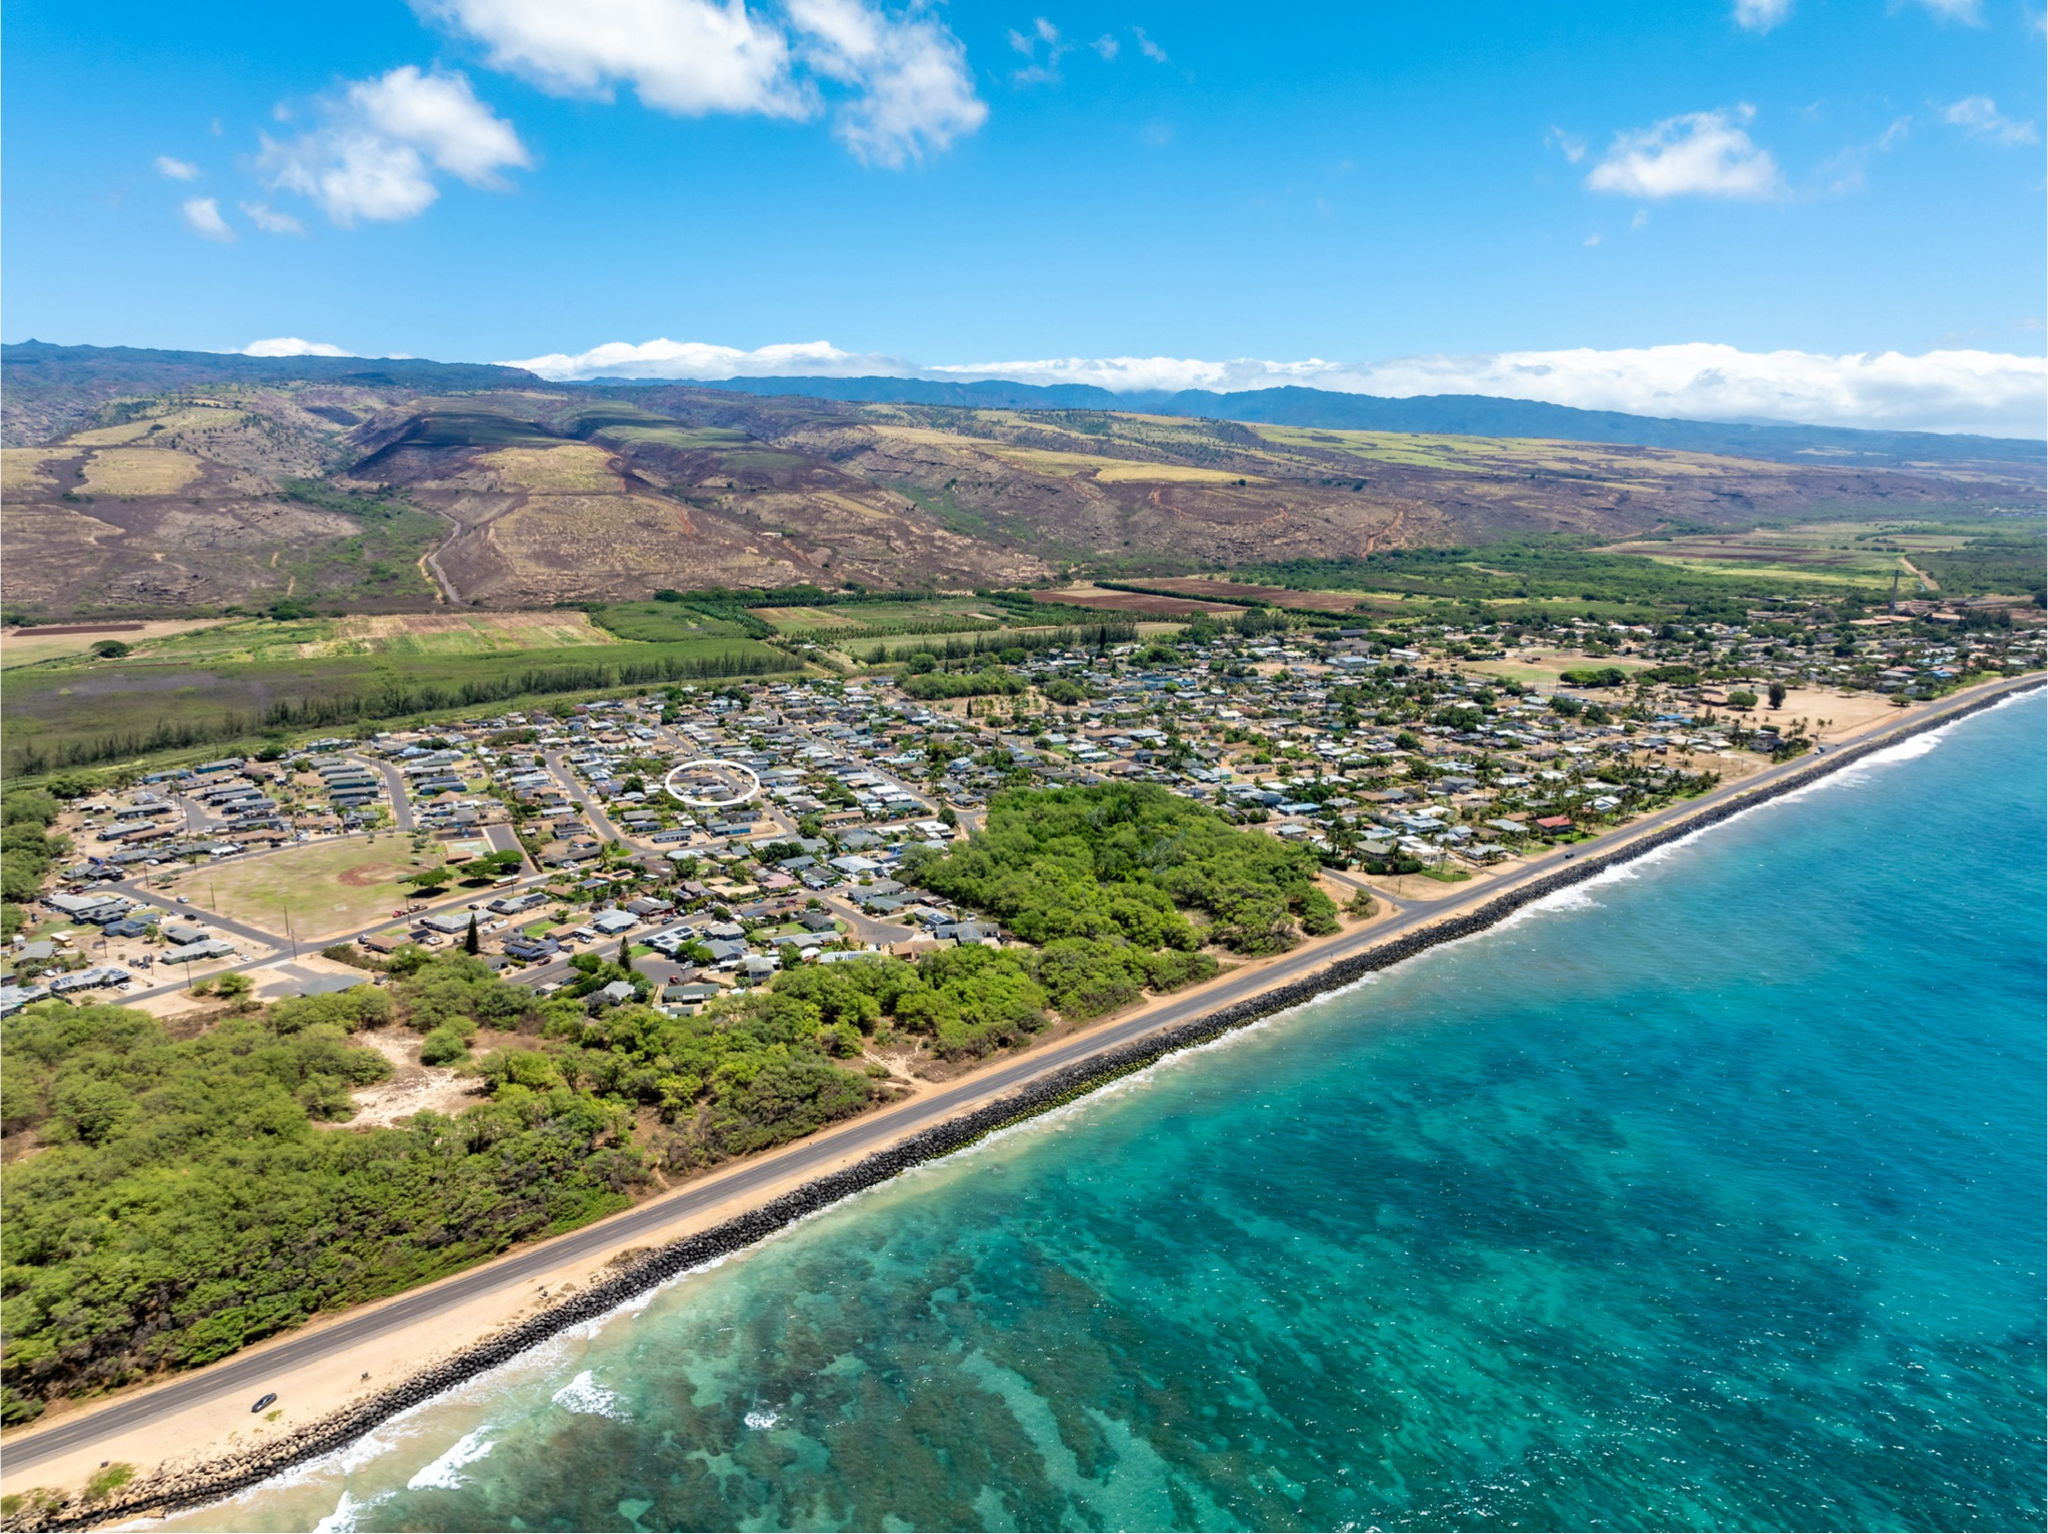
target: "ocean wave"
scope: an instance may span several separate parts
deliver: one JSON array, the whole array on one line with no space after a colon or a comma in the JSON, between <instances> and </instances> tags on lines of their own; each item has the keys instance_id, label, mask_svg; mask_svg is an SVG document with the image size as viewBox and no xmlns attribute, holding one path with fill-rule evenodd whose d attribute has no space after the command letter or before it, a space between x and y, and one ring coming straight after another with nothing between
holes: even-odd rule
<instances>
[{"instance_id":1,"label":"ocean wave","mask_svg":"<svg viewBox=\"0 0 2048 1534\"><path fill-rule=\"evenodd\" d=\"M755 1409L747 1412L743 1420L746 1427L753 1430L762 1431L773 1429L783 1420L780 1411L773 1409Z\"/></svg>"},{"instance_id":2,"label":"ocean wave","mask_svg":"<svg viewBox=\"0 0 2048 1534\"><path fill-rule=\"evenodd\" d=\"M1702 838L1747 816L1803 800L1823 791L1857 787L1870 781L1871 769L1907 762L1926 756L1951 739L1954 731L1971 720L2039 697L2037 692L2023 692L2003 699L1974 714L1916 734L1875 751L1839 770L1824 773L1813 781L1745 806L1727 818L1697 827L1641 855L1610 866L1580 882L1540 898L1503 919L1488 930L1504 930L1532 917L1599 906L1591 891L1602 885L1640 878L1645 868L1669 859Z\"/></svg>"},{"instance_id":3,"label":"ocean wave","mask_svg":"<svg viewBox=\"0 0 2048 1534\"><path fill-rule=\"evenodd\" d=\"M595 1383L593 1371L587 1369L580 1372L568 1383L551 1396L553 1403L573 1413L587 1415L598 1415L625 1421L630 1415L620 1407L620 1399L616 1393Z\"/></svg>"},{"instance_id":4,"label":"ocean wave","mask_svg":"<svg viewBox=\"0 0 2048 1534\"><path fill-rule=\"evenodd\" d=\"M463 1468L488 1456L494 1447L494 1442L484 1436L486 1429L479 1428L463 1435L457 1442L407 1481L407 1490L438 1489L456 1489L468 1479L460 1473Z\"/></svg>"},{"instance_id":5,"label":"ocean wave","mask_svg":"<svg viewBox=\"0 0 2048 1534\"><path fill-rule=\"evenodd\" d=\"M360 1515L387 1499L389 1492L359 1500L344 1488L334 1510L314 1524L311 1534L354 1534Z\"/></svg>"}]
</instances>

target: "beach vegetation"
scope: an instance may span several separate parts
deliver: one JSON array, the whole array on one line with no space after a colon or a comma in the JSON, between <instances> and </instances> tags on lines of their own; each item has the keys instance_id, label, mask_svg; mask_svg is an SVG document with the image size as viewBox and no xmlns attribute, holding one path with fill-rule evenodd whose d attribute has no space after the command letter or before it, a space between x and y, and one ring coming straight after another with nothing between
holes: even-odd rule
<instances>
[{"instance_id":1,"label":"beach vegetation","mask_svg":"<svg viewBox=\"0 0 2048 1534\"><path fill-rule=\"evenodd\" d=\"M89 1501L101 1500L130 1483L135 1475L135 1467L129 1462L111 1462L99 1468L88 1478L83 1489L84 1498Z\"/></svg>"}]
</instances>

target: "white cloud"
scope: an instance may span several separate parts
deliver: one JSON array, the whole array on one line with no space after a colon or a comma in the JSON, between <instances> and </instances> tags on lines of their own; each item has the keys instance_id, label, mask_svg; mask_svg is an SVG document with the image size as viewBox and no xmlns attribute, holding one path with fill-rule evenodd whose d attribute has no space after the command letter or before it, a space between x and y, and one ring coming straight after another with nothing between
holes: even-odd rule
<instances>
[{"instance_id":1,"label":"white cloud","mask_svg":"<svg viewBox=\"0 0 2048 1534\"><path fill-rule=\"evenodd\" d=\"M956 138L976 131L987 118L987 108L975 94L962 46L950 32L933 20L912 14L892 19L856 0L790 0L791 19L807 39L801 54L814 70L851 89L855 93L835 106L835 134L862 162L894 168L948 148Z\"/></svg>"},{"instance_id":2,"label":"white cloud","mask_svg":"<svg viewBox=\"0 0 2048 1534\"><path fill-rule=\"evenodd\" d=\"M790 117L806 115L806 102L789 77L789 41L778 28L749 12L743 4L701 0L414 0L417 9L486 44L491 67L522 76L551 93L609 98L620 83L632 87L647 106L671 113L747 112Z\"/></svg>"},{"instance_id":3,"label":"white cloud","mask_svg":"<svg viewBox=\"0 0 2048 1534\"><path fill-rule=\"evenodd\" d=\"M304 234L304 227L296 217L261 203L244 202L239 205L242 212L256 228L267 233L289 235Z\"/></svg>"},{"instance_id":4,"label":"white cloud","mask_svg":"<svg viewBox=\"0 0 2048 1534\"><path fill-rule=\"evenodd\" d=\"M195 164L166 155L159 155L154 159L153 164L156 171L165 178L180 181L193 181L200 177L201 171Z\"/></svg>"},{"instance_id":5,"label":"white cloud","mask_svg":"<svg viewBox=\"0 0 2048 1534\"><path fill-rule=\"evenodd\" d=\"M1690 195L1750 200L1772 199L1785 194L1784 182L1771 155L1752 141L1746 130L1754 110L1745 104L1734 109L1685 114L1665 119L1647 128L1619 133L1605 156L1588 175L1586 185L1593 190L1653 199Z\"/></svg>"},{"instance_id":6,"label":"white cloud","mask_svg":"<svg viewBox=\"0 0 2048 1534\"><path fill-rule=\"evenodd\" d=\"M1972 137L2004 147L2011 147L2036 142L2038 135L2033 123L2013 120L2001 115L1993 98L1982 95L1972 95L1940 108L1944 122L1961 128Z\"/></svg>"},{"instance_id":7,"label":"white cloud","mask_svg":"<svg viewBox=\"0 0 2048 1534\"><path fill-rule=\"evenodd\" d=\"M1082 383L1120 392L1196 389L1222 392L1289 386L1398 397L1434 394L1481 394L1640 414L1711 420L1787 420L1829 425L2040 436L2048 397L2048 363L2038 357L1946 349L1913 356L1892 352L1835 355L1793 351L1757 353L1708 342L1612 350L1581 349L1399 358L1370 363L1148 357L1070 358L921 366L882 354L849 353L822 342L742 349L661 339L645 343L610 343L579 354L558 354L510 362L555 380L613 376L694 380L771 376L889 376L962 381L997 379L1036 384Z\"/></svg>"},{"instance_id":8,"label":"white cloud","mask_svg":"<svg viewBox=\"0 0 2048 1534\"><path fill-rule=\"evenodd\" d=\"M1794 0L1735 0L1734 17L1738 25L1748 30L1766 32L1783 22L1789 16Z\"/></svg>"},{"instance_id":9,"label":"white cloud","mask_svg":"<svg viewBox=\"0 0 2048 1534\"><path fill-rule=\"evenodd\" d=\"M1137 41L1140 52L1147 58L1157 63L1163 64L1169 62L1169 56L1163 48L1149 37L1143 28L1133 26L1132 31Z\"/></svg>"},{"instance_id":10,"label":"white cloud","mask_svg":"<svg viewBox=\"0 0 2048 1534\"><path fill-rule=\"evenodd\" d=\"M1046 18L1036 17L1030 31L1008 30L1010 48L1026 57L1027 64L1013 73L1012 79L1018 85L1059 84L1061 79L1059 67L1062 58L1072 50L1073 45L1064 41L1057 27Z\"/></svg>"},{"instance_id":11,"label":"white cloud","mask_svg":"<svg viewBox=\"0 0 2048 1534\"><path fill-rule=\"evenodd\" d=\"M1834 425L2039 436L2048 395L2048 364L2040 358L1969 350L1935 351L1916 356L1887 352L1834 355L1786 350L1759 354L1709 342L1630 349L1500 353L1488 356L1411 358L1373 365L1355 375L1366 391L1398 395L1471 392L1541 400L1584 408L1702 419L1775 419Z\"/></svg>"},{"instance_id":12,"label":"white cloud","mask_svg":"<svg viewBox=\"0 0 2048 1534\"><path fill-rule=\"evenodd\" d=\"M389 139L416 147L438 167L475 186L503 186L500 169L528 167L530 161L511 124L495 116L476 97L466 77L459 74L424 73L412 65L350 86L349 103L367 127Z\"/></svg>"},{"instance_id":13,"label":"white cloud","mask_svg":"<svg viewBox=\"0 0 2048 1534\"><path fill-rule=\"evenodd\" d=\"M551 93L610 100L619 87L628 87L650 108L687 117L719 112L804 120L819 115L831 97L836 135L864 162L898 167L977 129L986 118L957 38L917 3L893 15L862 0L788 0L786 25L735 0L412 0L419 11L484 44L491 67L519 75Z\"/></svg>"},{"instance_id":14,"label":"white cloud","mask_svg":"<svg viewBox=\"0 0 2048 1534\"><path fill-rule=\"evenodd\" d=\"M228 225L220 212L217 200L209 197L197 197L186 200L180 207L185 223L195 232L207 239L223 242L233 241L236 237L235 231Z\"/></svg>"},{"instance_id":15,"label":"white cloud","mask_svg":"<svg viewBox=\"0 0 2048 1534\"><path fill-rule=\"evenodd\" d=\"M1589 149L1588 141L1581 135L1554 126L1545 133L1545 145L1558 149L1569 163L1576 164L1583 161Z\"/></svg>"},{"instance_id":16,"label":"white cloud","mask_svg":"<svg viewBox=\"0 0 2048 1534\"><path fill-rule=\"evenodd\" d=\"M642 343L612 342L575 354L552 354L505 363L556 380L610 377L706 380L756 376L915 376L919 370L912 364L886 355L846 353L824 341L771 345L750 351L710 344L659 339Z\"/></svg>"},{"instance_id":17,"label":"white cloud","mask_svg":"<svg viewBox=\"0 0 2048 1534\"><path fill-rule=\"evenodd\" d=\"M1980 25L1982 21L1980 0L1919 0L1924 9L1941 19L1959 22L1970 25Z\"/></svg>"},{"instance_id":18,"label":"white cloud","mask_svg":"<svg viewBox=\"0 0 2048 1534\"><path fill-rule=\"evenodd\" d=\"M321 104L322 125L290 141L265 140L258 167L271 187L311 197L337 225L365 220L398 220L416 216L438 198L437 169L480 187L498 189L506 185L500 171L532 163L512 126L478 100L465 76L404 66L376 78L351 83L341 98Z\"/></svg>"},{"instance_id":19,"label":"white cloud","mask_svg":"<svg viewBox=\"0 0 2048 1534\"><path fill-rule=\"evenodd\" d=\"M1114 35L1105 33L1096 39L1091 45L1101 59L1108 63L1118 58L1121 46L1119 41Z\"/></svg>"},{"instance_id":20,"label":"white cloud","mask_svg":"<svg viewBox=\"0 0 2048 1534\"><path fill-rule=\"evenodd\" d=\"M273 358L304 356L347 357L355 355L330 343L310 341L295 337L278 337L254 341L240 351L244 356Z\"/></svg>"},{"instance_id":21,"label":"white cloud","mask_svg":"<svg viewBox=\"0 0 2048 1534\"><path fill-rule=\"evenodd\" d=\"M1815 172L1819 190L1826 194L1841 195L1860 190L1866 183L1869 166L1877 155L1889 152L1910 136L1911 118L1902 116L1893 120L1877 138L1866 143L1850 145L1819 164Z\"/></svg>"}]
</instances>

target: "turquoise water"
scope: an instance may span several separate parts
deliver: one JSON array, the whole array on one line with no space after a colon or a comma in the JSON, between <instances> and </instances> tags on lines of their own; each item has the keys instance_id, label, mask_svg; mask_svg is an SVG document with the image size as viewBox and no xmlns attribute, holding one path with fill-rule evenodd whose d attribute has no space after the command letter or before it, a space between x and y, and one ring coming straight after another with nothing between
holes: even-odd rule
<instances>
[{"instance_id":1,"label":"turquoise water","mask_svg":"<svg viewBox=\"0 0 2048 1534\"><path fill-rule=\"evenodd\" d=\"M1457 944L874 1191L387 1428L346 1455L181 1524L242 1529L956 1528L2011 1529L2043 1522L2043 709L2038 695L1930 736Z\"/></svg>"}]
</instances>

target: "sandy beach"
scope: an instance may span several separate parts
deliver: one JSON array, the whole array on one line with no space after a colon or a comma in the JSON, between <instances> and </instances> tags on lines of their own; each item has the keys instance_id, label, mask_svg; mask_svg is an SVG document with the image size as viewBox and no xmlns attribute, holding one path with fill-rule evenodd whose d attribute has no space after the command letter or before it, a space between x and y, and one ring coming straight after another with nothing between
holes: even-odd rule
<instances>
[{"instance_id":1,"label":"sandy beach","mask_svg":"<svg viewBox=\"0 0 2048 1534\"><path fill-rule=\"evenodd\" d=\"M902 1101L781 1148L720 1167L584 1229L527 1246L432 1285L314 1321L211 1367L68 1407L60 1404L34 1425L5 1435L9 1490L75 1488L106 1461L131 1463L140 1480L286 1440L349 1406L532 1317L603 1278L626 1256L705 1230L1012 1090L1041 1064L1048 1073L1099 1045L1109 1047L1280 987L1311 981L1319 969L1469 913L1489 900L1535 879L1603 863L1641 838L1667 838L1694 820L1823 770L1842 748L1914 731L2041 679L2025 678L1984 684L1932 703L1899 710L1886 700L1795 695L1778 717L1830 718L1827 755L1765 769L1565 852L1549 853L1455 884L1405 879L1394 893L1374 917L1279 956L1237 965L1213 981L1046 1038L944 1082L920 1082ZM331 1347L308 1346L338 1328L367 1336ZM274 1411L253 1416L250 1403L269 1391L278 1396ZM287 1350L272 1373L263 1363ZM137 1410L160 1398L163 1411Z\"/></svg>"}]
</instances>

